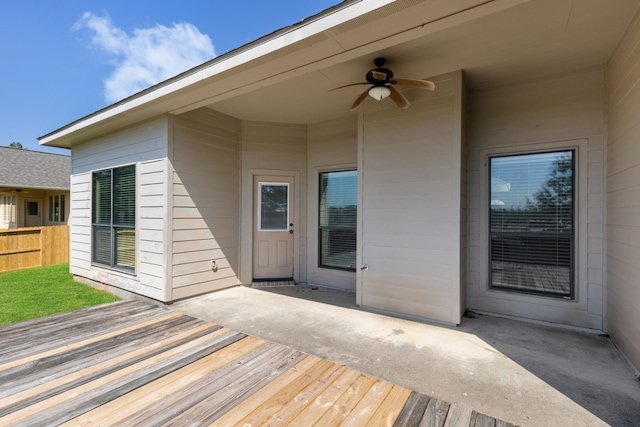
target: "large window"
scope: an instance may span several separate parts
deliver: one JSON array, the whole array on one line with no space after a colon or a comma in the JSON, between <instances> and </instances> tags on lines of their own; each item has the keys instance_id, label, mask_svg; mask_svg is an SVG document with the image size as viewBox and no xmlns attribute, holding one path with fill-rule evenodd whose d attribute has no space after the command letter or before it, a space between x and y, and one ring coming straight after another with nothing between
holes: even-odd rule
<instances>
[{"instance_id":1,"label":"large window","mask_svg":"<svg viewBox=\"0 0 640 427\"><path fill-rule=\"evenodd\" d=\"M2 217L0 219L9 222L16 222L16 195L6 195L0 197L0 213Z\"/></svg>"},{"instance_id":2,"label":"large window","mask_svg":"<svg viewBox=\"0 0 640 427\"><path fill-rule=\"evenodd\" d=\"M49 195L49 222L65 222L65 195L61 194L62 195Z\"/></svg>"},{"instance_id":3,"label":"large window","mask_svg":"<svg viewBox=\"0 0 640 427\"><path fill-rule=\"evenodd\" d=\"M574 156L574 151L553 152L496 157L490 158L490 288L569 298L573 297L574 281Z\"/></svg>"},{"instance_id":4,"label":"large window","mask_svg":"<svg viewBox=\"0 0 640 427\"><path fill-rule=\"evenodd\" d=\"M94 172L92 176L92 231L93 235L92 252L92 259L94 263L127 270L134 270L135 266L135 165Z\"/></svg>"},{"instance_id":5,"label":"large window","mask_svg":"<svg viewBox=\"0 0 640 427\"><path fill-rule=\"evenodd\" d=\"M319 233L319 267L341 269L355 271L356 261L357 194L357 171L320 172Z\"/></svg>"}]
</instances>

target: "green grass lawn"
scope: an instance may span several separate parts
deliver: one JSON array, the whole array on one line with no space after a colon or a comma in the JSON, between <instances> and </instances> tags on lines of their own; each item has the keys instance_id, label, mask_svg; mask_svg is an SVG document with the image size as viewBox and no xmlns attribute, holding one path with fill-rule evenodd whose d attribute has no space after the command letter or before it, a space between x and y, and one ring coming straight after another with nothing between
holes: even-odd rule
<instances>
[{"instance_id":1,"label":"green grass lawn","mask_svg":"<svg viewBox=\"0 0 640 427\"><path fill-rule=\"evenodd\" d=\"M119 300L119 298L106 292L97 290L89 286L75 282L69 271L69 263L36 268L10 272L0 273L0 325L36 318Z\"/></svg>"}]
</instances>

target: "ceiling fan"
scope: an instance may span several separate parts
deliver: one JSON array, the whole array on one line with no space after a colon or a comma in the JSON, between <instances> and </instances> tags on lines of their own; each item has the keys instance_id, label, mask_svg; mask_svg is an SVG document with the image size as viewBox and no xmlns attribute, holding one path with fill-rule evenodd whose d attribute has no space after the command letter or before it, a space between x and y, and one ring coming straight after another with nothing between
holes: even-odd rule
<instances>
[{"instance_id":1,"label":"ceiling fan","mask_svg":"<svg viewBox=\"0 0 640 427\"><path fill-rule=\"evenodd\" d=\"M405 86L429 90L435 90L435 85L433 82L426 80L406 78L394 78L393 72L389 69L383 67L387 59L379 57L374 60L374 64L376 67L367 72L365 77L366 82L353 83L333 89L334 90L357 85L372 85L358 96L350 108L351 111L356 110L368 95L379 101L388 97L392 99L400 109L407 109L411 104L395 87L395 85Z\"/></svg>"}]
</instances>

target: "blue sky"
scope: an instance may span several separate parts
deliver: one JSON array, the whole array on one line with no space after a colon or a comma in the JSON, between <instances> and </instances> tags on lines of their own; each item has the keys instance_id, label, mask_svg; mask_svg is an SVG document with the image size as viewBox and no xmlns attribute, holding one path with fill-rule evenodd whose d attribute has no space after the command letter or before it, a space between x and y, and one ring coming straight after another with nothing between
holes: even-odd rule
<instances>
[{"instance_id":1,"label":"blue sky","mask_svg":"<svg viewBox=\"0 0 640 427\"><path fill-rule=\"evenodd\" d=\"M340 0L226 1L217 0L174 2L135 0L58 1L0 0L0 56L3 60L0 69L0 146L7 146L13 141L20 142L27 149L63 153L68 151L39 146L37 138L110 104L121 98L288 25L295 23L336 4Z\"/></svg>"}]
</instances>

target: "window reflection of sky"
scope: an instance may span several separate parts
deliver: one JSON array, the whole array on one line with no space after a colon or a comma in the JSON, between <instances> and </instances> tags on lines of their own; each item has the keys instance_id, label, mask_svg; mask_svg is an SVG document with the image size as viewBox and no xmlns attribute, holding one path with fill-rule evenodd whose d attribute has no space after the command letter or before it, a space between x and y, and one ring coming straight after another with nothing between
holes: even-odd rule
<instances>
[{"instance_id":1,"label":"window reflection of sky","mask_svg":"<svg viewBox=\"0 0 640 427\"><path fill-rule=\"evenodd\" d=\"M532 199L534 195L544 187L554 169L554 162L564 155L571 155L571 151L519 155L490 158L491 178L491 207L496 208L517 209L526 207L527 199Z\"/></svg>"},{"instance_id":2,"label":"window reflection of sky","mask_svg":"<svg viewBox=\"0 0 640 427\"><path fill-rule=\"evenodd\" d=\"M340 207L353 206L357 205L357 171L344 171L340 172L335 172L326 175L327 185L328 205L332 207Z\"/></svg>"}]
</instances>

